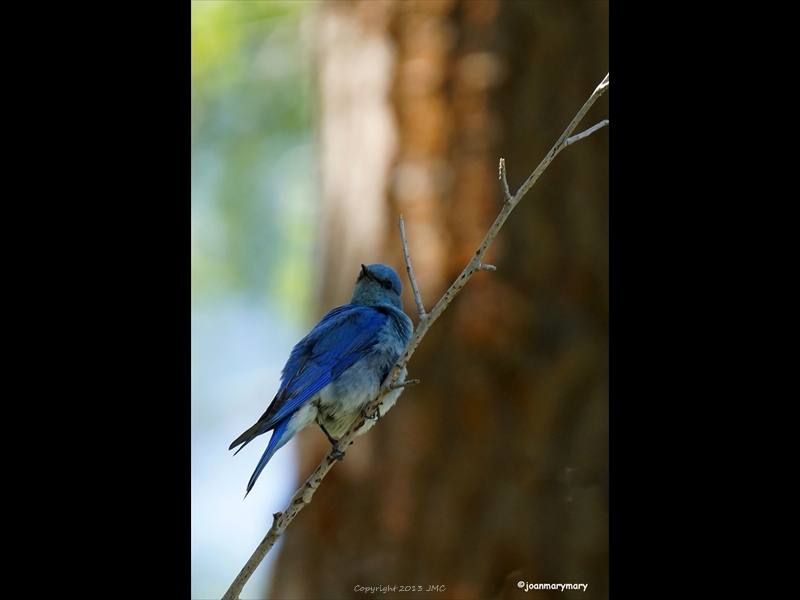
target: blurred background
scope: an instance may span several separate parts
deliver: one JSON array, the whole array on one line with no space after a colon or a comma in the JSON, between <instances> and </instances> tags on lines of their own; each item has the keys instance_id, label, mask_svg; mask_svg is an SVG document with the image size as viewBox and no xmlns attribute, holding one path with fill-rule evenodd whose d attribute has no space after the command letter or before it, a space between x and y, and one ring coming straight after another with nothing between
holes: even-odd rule
<instances>
[{"instance_id":1,"label":"blurred background","mask_svg":"<svg viewBox=\"0 0 800 600\"><path fill-rule=\"evenodd\" d=\"M320 431L305 430L274 457L245 501L245 486L269 438L265 435L233 458L227 445L260 416L274 396L287 354L327 310L348 301L361 263L385 262L402 274L406 312L416 324L416 309L404 271L397 219L403 212L412 259L426 308L430 309L471 258L502 205L497 163L504 156L512 193L525 181L608 70L608 2L550 2L356 0L335 2L192 2L192 599L220 598L299 485L315 468L330 445ZM485 258L499 271L476 274L430 331L409 365L409 375L423 382L405 392L388 417L354 443L243 590L242 598L608 598L608 132L605 128L561 153L510 217ZM520 590L517 583L586 583L587 592ZM355 592L355 586L445 586L439 592ZM580 131L609 116L607 91L579 126Z\"/></svg>"}]
</instances>

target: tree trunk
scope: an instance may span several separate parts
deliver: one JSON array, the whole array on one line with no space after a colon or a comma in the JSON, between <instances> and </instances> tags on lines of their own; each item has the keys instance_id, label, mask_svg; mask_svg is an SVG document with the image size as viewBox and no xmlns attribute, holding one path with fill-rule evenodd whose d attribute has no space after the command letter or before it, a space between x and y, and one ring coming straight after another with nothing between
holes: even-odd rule
<instances>
[{"instance_id":1,"label":"tree trunk","mask_svg":"<svg viewBox=\"0 0 800 600\"><path fill-rule=\"evenodd\" d=\"M606 128L562 152L512 214L485 259L499 270L475 275L432 329L409 364L409 376L421 379L369 433L356 440L285 535L270 592L273 598L604 598L608 596L608 138ZM512 194L534 169L608 70L608 4L604 2L366 2L324 2L314 20L319 44L323 208L320 313L348 300L361 263L386 262L403 275L405 311L416 321L416 309L405 272L396 221L402 211L415 270L428 311L467 263L502 205L497 159L505 157ZM320 431L304 431L303 480L314 469L329 446ZM517 582L588 584L586 592L522 590ZM578 128L579 132L608 116L607 93ZM356 587L388 586L396 591L365 593ZM400 586L421 586L422 593L403 591Z\"/></svg>"}]
</instances>

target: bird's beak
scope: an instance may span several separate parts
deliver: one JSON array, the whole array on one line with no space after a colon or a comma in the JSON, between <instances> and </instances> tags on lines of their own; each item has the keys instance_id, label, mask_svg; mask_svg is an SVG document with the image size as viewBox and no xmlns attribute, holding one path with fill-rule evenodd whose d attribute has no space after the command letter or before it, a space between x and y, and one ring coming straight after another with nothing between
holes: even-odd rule
<instances>
[{"instance_id":1,"label":"bird's beak","mask_svg":"<svg viewBox=\"0 0 800 600\"><path fill-rule=\"evenodd\" d=\"M361 276L369 278L370 280L374 280L374 278L370 270L363 264L361 265L362 267Z\"/></svg>"}]
</instances>

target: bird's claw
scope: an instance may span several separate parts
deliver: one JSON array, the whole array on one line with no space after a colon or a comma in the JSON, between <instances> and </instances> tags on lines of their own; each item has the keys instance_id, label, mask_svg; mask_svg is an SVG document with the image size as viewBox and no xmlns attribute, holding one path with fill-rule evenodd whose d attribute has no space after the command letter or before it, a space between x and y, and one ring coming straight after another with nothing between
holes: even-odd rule
<instances>
[{"instance_id":1,"label":"bird's claw","mask_svg":"<svg viewBox=\"0 0 800 600\"><path fill-rule=\"evenodd\" d=\"M345 452L338 449L338 441L332 445L331 456L335 459L339 461L343 460L345 456Z\"/></svg>"},{"instance_id":2,"label":"bird's claw","mask_svg":"<svg viewBox=\"0 0 800 600\"><path fill-rule=\"evenodd\" d=\"M362 407L361 411L361 415L366 419L370 419L376 421L380 419L381 418L380 409L380 404L376 409L375 415L371 417L367 415L365 411L366 407Z\"/></svg>"}]
</instances>

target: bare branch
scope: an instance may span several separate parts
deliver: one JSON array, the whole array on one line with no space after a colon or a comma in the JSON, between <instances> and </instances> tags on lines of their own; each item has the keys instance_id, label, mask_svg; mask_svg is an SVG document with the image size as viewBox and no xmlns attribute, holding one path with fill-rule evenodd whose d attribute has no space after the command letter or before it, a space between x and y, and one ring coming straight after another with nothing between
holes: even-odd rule
<instances>
[{"instance_id":1,"label":"bare branch","mask_svg":"<svg viewBox=\"0 0 800 600\"><path fill-rule=\"evenodd\" d=\"M373 417L383 398L390 391L417 381L396 382L427 331L469 280L477 271L496 270L494 266L482 263L482 258L512 210L533 185L555 156L570 143L586 137L606 124L607 120L576 136L568 143L569 137L588 110L609 86L609 75L607 74L542 161L513 197L504 201L502 209L472 259L439 301L430 313L425 313L411 268L402 216L400 220L401 237L409 275L420 312L420 320L415 331L402 354L383 382L378 396L370 403L351 427L339 440L338 448L347 448L365 423L365 419ZM337 459L332 448L311 476L292 497L286 510L282 513L275 513L272 527L224 596L222 600L237 600L243 587L266 554L301 509L309 503L320 483ZM505 160L500 161L500 177L506 189L505 174Z\"/></svg>"},{"instance_id":2,"label":"bare branch","mask_svg":"<svg viewBox=\"0 0 800 600\"><path fill-rule=\"evenodd\" d=\"M407 241L402 213L400 214L399 225L401 236L401 241L406 265L406 269L410 280L415 300L418 308L418 312L420 321L427 319L427 317L415 277L414 278Z\"/></svg>"}]
</instances>

